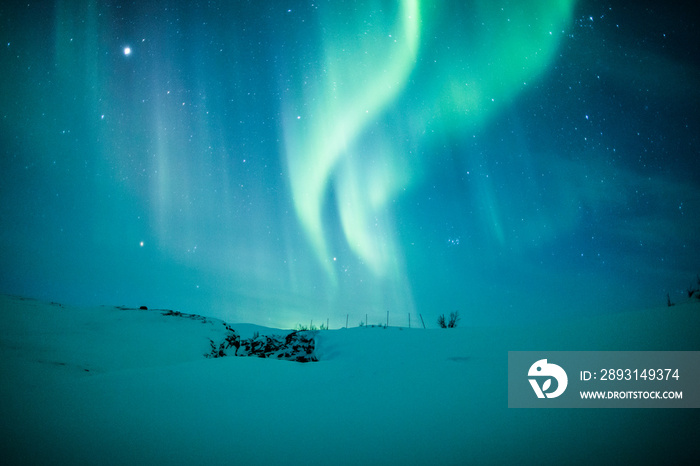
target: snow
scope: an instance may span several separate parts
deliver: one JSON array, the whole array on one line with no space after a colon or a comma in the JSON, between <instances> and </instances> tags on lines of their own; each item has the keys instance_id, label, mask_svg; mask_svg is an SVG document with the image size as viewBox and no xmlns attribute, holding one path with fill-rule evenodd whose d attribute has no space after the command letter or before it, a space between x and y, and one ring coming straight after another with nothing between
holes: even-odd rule
<instances>
[{"instance_id":1,"label":"snow","mask_svg":"<svg viewBox=\"0 0 700 466\"><path fill-rule=\"evenodd\" d=\"M700 447L694 434L700 417L694 409L559 409L507 409L507 352L518 350L700 350L700 303L696 300L668 308L596 317L575 322L527 326L470 327L465 318L456 329L357 328L319 331L316 337L318 362L304 363L246 357L204 358L210 347L209 340L221 341L225 334L222 321L163 315L164 311L104 307L83 309L0 295L0 460L1 464L278 464L541 464L677 462L700 457ZM231 324L245 339L255 334L283 334L289 332L246 324Z\"/></svg>"}]
</instances>

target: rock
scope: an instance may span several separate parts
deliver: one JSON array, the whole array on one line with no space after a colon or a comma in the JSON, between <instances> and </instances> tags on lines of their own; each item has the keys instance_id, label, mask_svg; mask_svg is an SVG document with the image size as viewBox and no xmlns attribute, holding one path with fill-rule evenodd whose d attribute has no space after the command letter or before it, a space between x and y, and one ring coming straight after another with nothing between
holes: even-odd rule
<instances>
[{"instance_id":1,"label":"rock","mask_svg":"<svg viewBox=\"0 0 700 466\"><path fill-rule=\"evenodd\" d=\"M309 331L298 331L292 332L285 337L277 335L266 336L264 335L257 335L249 339L241 340L232 328L226 326L230 333L226 336L227 347L233 347L237 345L236 356L253 356L263 358L271 358L303 362L318 361L314 354L315 346L315 332Z\"/></svg>"}]
</instances>

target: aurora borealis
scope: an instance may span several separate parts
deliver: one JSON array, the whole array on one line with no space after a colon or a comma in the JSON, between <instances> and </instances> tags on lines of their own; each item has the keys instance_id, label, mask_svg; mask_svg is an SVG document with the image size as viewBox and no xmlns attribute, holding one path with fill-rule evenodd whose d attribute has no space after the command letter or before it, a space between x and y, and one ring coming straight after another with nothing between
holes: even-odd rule
<instances>
[{"instance_id":1,"label":"aurora borealis","mask_svg":"<svg viewBox=\"0 0 700 466\"><path fill-rule=\"evenodd\" d=\"M0 89L0 291L74 303L150 305L276 327L329 319L332 329L365 319L407 326L408 315L424 315L429 326L440 313L460 310L464 324L563 318L665 305L666 293L677 302L700 270L700 187L698 147L699 39L693 12L656 2L636 3L562 0L491 2L362 1L218 2L162 1L127 3L82 0L0 5L2 83Z\"/></svg>"}]
</instances>

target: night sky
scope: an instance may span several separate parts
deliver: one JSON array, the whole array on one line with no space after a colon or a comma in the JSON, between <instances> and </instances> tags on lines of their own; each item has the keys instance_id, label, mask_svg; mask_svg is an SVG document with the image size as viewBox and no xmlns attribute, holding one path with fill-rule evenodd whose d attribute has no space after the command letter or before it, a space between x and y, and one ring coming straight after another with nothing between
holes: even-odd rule
<instances>
[{"instance_id":1,"label":"night sky","mask_svg":"<svg viewBox=\"0 0 700 466\"><path fill-rule=\"evenodd\" d=\"M680 2L524 1L111 1L66 0L51 2L2 2L0 18L0 291L75 304L147 305L272 326L330 322L331 329L368 320L404 326L422 317L432 327L438 314L459 310L463 325L555 319L665 306L667 295L681 302L700 271L700 16Z\"/></svg>"}]
</instances>

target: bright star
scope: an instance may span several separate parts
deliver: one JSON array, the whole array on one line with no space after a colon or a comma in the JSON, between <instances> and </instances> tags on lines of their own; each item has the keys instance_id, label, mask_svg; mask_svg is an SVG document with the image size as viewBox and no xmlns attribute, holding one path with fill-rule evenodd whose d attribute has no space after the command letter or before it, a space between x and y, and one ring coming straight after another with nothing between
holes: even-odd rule
<instances>
[{"instance_id":1,"label":"bright star","mask_svg":"<svg viewBox=\"0 0 700 466\"><path fill-rule=\"evenodd\" d=\"M124 47L123 52L125 56L129 56L131 53L131 48L127 46L128 47Z\"/></svg>"}]
</instances>

